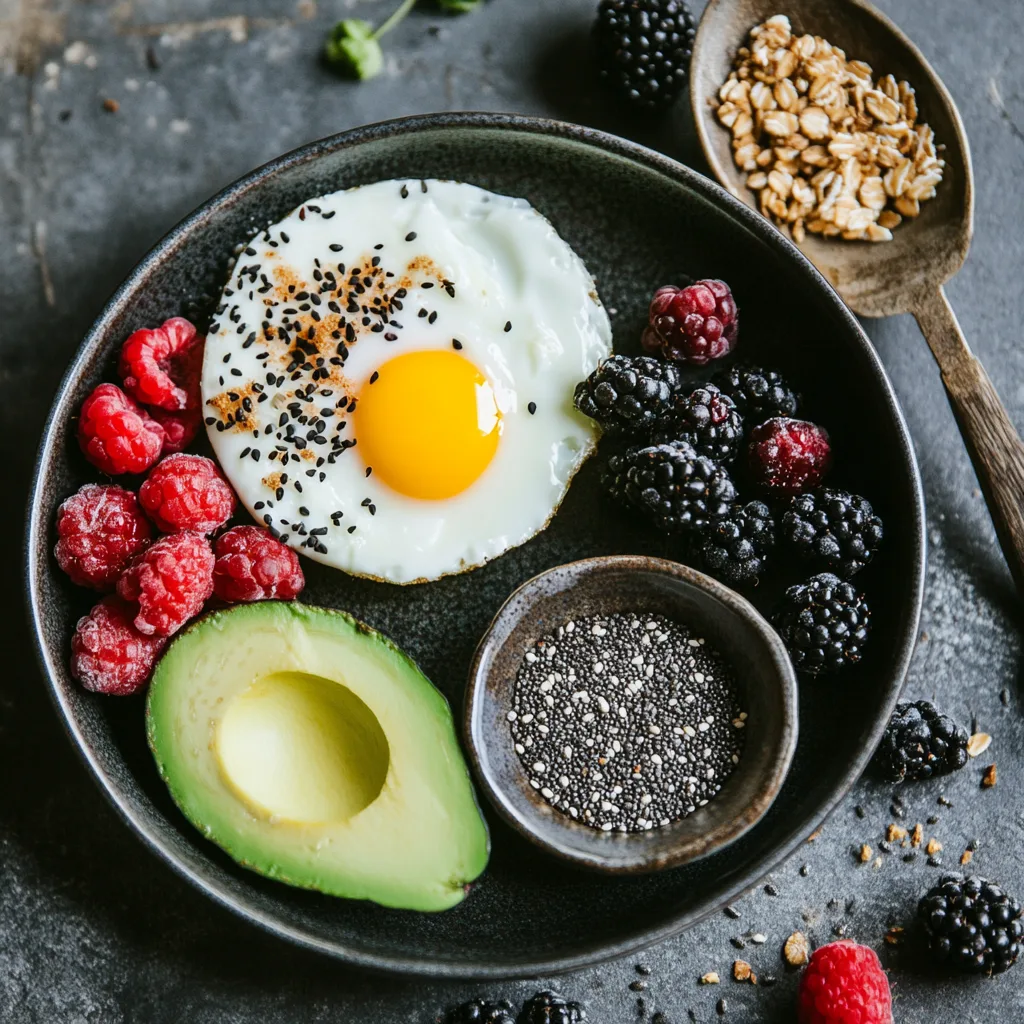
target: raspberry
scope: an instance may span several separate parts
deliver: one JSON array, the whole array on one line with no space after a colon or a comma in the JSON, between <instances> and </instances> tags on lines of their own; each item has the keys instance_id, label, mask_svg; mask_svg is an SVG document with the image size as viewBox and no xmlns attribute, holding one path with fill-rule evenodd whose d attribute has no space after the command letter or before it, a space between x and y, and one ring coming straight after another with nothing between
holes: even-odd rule
<instances>
[{"instance_id":1,"label":"raspberry","mask_svg":"<svg viewBox=\"0 0 1024 1024\"><path fill-rule=\"evenodd\" d=\"M139 497L142 506L162 532L192 531L204 534L212 533L226 522L234 512L236 501L230 486L226 483L212 460L202 456L183 454L174 454L162 460L150 473L140 488Z\"/></svg>"},{"instance_id":2,"label":"raspberry","mask_svg":"<svg viewBox=\"0 0 1024 1024\"><path fill-rule=\"evenodd\" d=\"M204 604L213 592L213 573L215 558L206 538L198 533L184 532L163 537L136 558L122 576L117 585L118 594L126 600L137 602L138 610L134 620L136 629L148 636L170 636L201 611Z\"/></svg>"},{"instance_id":3,"label":"raspberry","mask_svg":"<svg viewBox=\"0 0 1024 1024\"><path fill-rule=\"evenodd\" d=\"M71 673L86 689L103 694L126 696L136 692L148 679L157 658L167 642L165 638L141 634L132 623L133 609L119 597L112 595L105 598L78 622L72 641Z\"/></svg>"},{"instance_id":4,"label":"raspberry","mask_svg":"<svg viewBox=\"0 0 1024 1024\"><path fill-rule=\"evenodd\" d=\"M300 593L305 584L304 576L295 552L273 537L264 528L252 526L239 526L228 531L217 539L215 545L214 592L223 600L230 602L243 602L270 599L292 599Z\"/></svg>"},{"instance_id":5,"label":"raspberry","mask_svg":"<svg viewBox=\"0 0 1024 1024\"><path fill-rule=\"evenodd\" d=\"M828 434L824 429L810 422L777 416L751 430L749 452L750 464L755 480L769 491L777 495L793 495L818 487L831 464L831 451Z\"/></svg>"},{"instance_id":6,"label":"raspberry","mask_svg":"<svg viewBox=\"0 0 1024 1024\"><path fill-rule=\"evenodd\" d=\"M96 387L81 407L78 428L79 444L88 461L103 472L112 475L144 472L159 459L164 441L163 428L157 423L116 385L104 383Z\"/></svg>"},{"instance_id":7,"label":"raspberry","mask_svg":"<svg viewBox=\"0 0 1024 1024\"><path fill-rule=\"evenodd\" d=\"M149 413L164 429L165 434L164 455L182 451L193 441L199 430L202 420L201 386L200 382L205 344L205 338L199 337L183 355L174 360L172 370L189 397L185 409L173 411L153 407Z\"/></svg>"},{"instance_id":8,"label":"raspberry","mask_svg":"<svg viewBox=\"0 0 1024 1024\"><path fill-rule=\"evenodd\" d=\"M168 320L159 328L138 330L129 337L122 347L119 364L119 372L123 379L125 390L141 403L173 411L197 406L198 394L194 389L191 394L184 385L192 382L188 378L194 367L194 358L190 350L198 347L201 355L202 338L197 339L196 328L185 318L176 317Z\"/></svg>"},{"instance_id":9,"label":"raspberry","mask_svg":"<svg viewBox=\"0 0 1024 1024\"><path fill-rule=\"evenodd\" d=\"M683 288L668 285L657 290L649 308L649 325L641 339L645 351L668 359L702 365L728 354L736 343L738 328L738 309L729 287L724 281L705 279Z\"/></svg>"},{"instance_id":10,"label":"raspberry","mask_svg":"<svg viewBox=\"0 0 1024 1024\"><path fill-rule=\"evenodd\" d=\"M800 983L798 998L798 1024L892 1024L892 1006L889 982L876 954L869 948L847 940L824 945L813 953Z\"/></svg>"},{"instance_id":11,"label":"raspberry","mask_svg":"<svg viewBox=\"0 0 1024 1024\"><path fill-rule=\"evenodd\" d=\"M87 484L61 504L57 516L58 541L54 553L59 566L77 585L100 590L112 590L123 569L137 553L148 545L152 532L149 522L142 513L134 493L113 485Z\"/></svg>"}]
</instances>

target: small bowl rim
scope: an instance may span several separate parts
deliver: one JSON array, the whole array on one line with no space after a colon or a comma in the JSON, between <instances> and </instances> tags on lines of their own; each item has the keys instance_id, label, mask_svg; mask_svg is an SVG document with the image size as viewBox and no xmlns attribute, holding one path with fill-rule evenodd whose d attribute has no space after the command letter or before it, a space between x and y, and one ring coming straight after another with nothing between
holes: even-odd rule
<instances>
[{"instance_id":1,"label":"small bowl rim","mask_svg":"<svg viewBox=\"0 0 1024 1024\"><path fill-rule=\"evenodd\" d=\"M627 876L675 868L724 850L761 822L783 787L796 752L799 729L799 692L796 673L782 639L760 612L739 592L685 564L666 559L642 555L619 554L595 556L553 566L525 581L506 598L478 642L469 670L463 710L463 738L475 778L489 802L505 822L540 849L566 863L610 875ZM656 574L693 587L707 600L719 603L746 620L768 656L779 685L776 697L782 704L781 728L775 743L777 751L770 768L755 794L729 819L700 834L683 839L668 852L612 862L599 852L583 853L573 847L550 840L535 826L540 820L533 809L528 816L518 811L508 792L508 785L492 767L485 753L488 747L480 718L494 658L501 648L496 633L509 617L518 615L513 609L519 597L540 587L550 576L568 572L576 577L565 589L574 590L591 584L604 573ZM649 833L631 833L625 840L645 836ZM604 834L594 831L595 847Z\"/></svg>"}]
</instances>

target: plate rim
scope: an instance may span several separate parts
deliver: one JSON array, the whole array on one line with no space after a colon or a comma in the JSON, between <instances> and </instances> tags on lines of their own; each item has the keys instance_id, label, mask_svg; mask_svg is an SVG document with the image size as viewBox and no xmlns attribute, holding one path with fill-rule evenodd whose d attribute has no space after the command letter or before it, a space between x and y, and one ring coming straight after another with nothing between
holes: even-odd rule
<instances>
[{"instance_id":1,"label":"plate rim","mask_svg":"<svg viewBox=\"0 0 1024 1024\"><path fill-rule=\"evenodd\" d=\"M857 318L830 284L801 251L766 220L711 179L676 160L640 144L597 129L550 118L517 114L469 111L420 114L374 122L307 143L269 161L227 185L176 224L141 258L107 301L82 340L55 393L38 448L27 502L24 563L26 607L36 658L65 731L104 796L138 839L181 877L234 914L291 943L371 971L452 979L518 979L574 972L620 959L677 936L753 888L794 853L840 804L866 766L905 683L918 631L923 603L926 559L926 526L923 487L914 447L902 409L881 359ZM448 130L503 130L568 139L617 157L629 159L682 185L729 213L737 222L816 281L823 296L858 337L896 426L902 451L909 465L914 517L912 607L886 695L887 715L879 718L856 760L849 766L827 800L788 831L771 856L760 861L706 905L676 915L656 927L636 927L619 939L583 943L578 952L534 960L500 962L378 954L319 939L258 909L245 905L170 851L155 828L141 820L93 752L56 684L57 669L43 639L40 585L47 568L49 514L42 514L43 470L55 451L57 428L68 413L68 393L90 353L129 294L158 263L174 253L203 222L216 215L221 207L267 178L327 154L392 137Z\"/></svg>"}]
</instances>

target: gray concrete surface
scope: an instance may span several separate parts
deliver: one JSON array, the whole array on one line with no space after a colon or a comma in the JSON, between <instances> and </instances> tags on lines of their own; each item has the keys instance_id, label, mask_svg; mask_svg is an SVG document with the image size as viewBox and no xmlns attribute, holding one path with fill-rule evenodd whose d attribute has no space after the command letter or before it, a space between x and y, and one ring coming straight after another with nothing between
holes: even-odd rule
<instances>
[{"instance_id":1,"label":"gray concrete surface","mask_svg":"<svg viewBox=\"0 0 1024 1024\"><path fill-rule=\"evenodd\" d=\"M317 62L322 35L339 15L383 16L392 0L0 0L0 394L0 421L8 499L0 504L7 593L0 625L6 667L0 674L0 1019L6 1022L224 1022L428 1022L481 986L372 978L268 938L202 898L143 849L102 799L61 733L27 644L16 590L23 502L36 441L62 369L108 294L155 239L201 201L241 173L301 143L363 122L436 109L491 109L555 115L631 135L702 168L685 106L653 128L608 111L585 70L586 34L595 0L491 0L473 16L453 20L419 10L389 39L387 74L362 86L339 81ZM984 762L998 764L999 784L983 792L978 761L950 780L905 789L906 823L919 822L944 844L946 865L955 864L969 839L979 840L976 869L1024 895L1019 607L932 361L911 319L867 323L904 404L926 483L931 550L926 608L908 693L934 698L995 736ZM798 926L822 943L838 928L878 949L892 976L898 1024L1024 1021L1024 966L996 980L947 979L923 965L912 937L893 947L882 940L889 926L909 924L913 905L939 869L885 854L879 868L859 865L850 848L883 838L892 790L864 780L811 844L774 876L777 897L758 889L738 903L739 920L719 916L642 956L653 972L643 999L673 1022L717 1020L715 1001L727 999L727 1021L791 1022L796 978L782 970L780 943ZM964 327L1018 423L1024 425L1020 268L1024 254L1024 67L1017 56L1024 29L1020 0L883 0L882 5L920 45L949 85L961 108L973 147L978 190L977 236L968 263L948 291ZM548 981L587 1003L596 1024L637 1021L634 961ZM778 979L773 987L740 985L727 978L737 955ZM486 986L489 992L519 1000L537 989L535 982ZM729 942L751 929L768 940L739 952ZM708 970L720 971L721 987L697 987L696 978ZM117 114L103 110L106 97L120 102Z\"/></svg>"}]
</instances>

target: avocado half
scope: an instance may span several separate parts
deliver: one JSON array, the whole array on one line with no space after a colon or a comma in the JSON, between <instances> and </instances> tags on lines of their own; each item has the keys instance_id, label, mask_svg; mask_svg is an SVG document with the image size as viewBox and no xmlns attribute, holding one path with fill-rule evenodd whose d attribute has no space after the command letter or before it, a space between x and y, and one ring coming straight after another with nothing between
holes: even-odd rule
<instances>
[{"instance_id":1,"label":"avocado half","mask_svg":"<svg viewBox=\"0 0 1024 1024\"><path fill-rule=\"evenodd\" d=\"M436 912L462 901L468 884L482 874L489 856L489 838L456 737L451 711L444 697L393 642L345 613L288 602L260 602L210 614L174 640L156 667L147 699L147 734L159 771L179 808L198 829L241 864L268 877L335 896L371 900L389 907Z\"/></svg>"}]
</instances>

